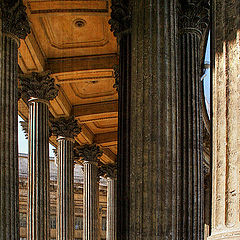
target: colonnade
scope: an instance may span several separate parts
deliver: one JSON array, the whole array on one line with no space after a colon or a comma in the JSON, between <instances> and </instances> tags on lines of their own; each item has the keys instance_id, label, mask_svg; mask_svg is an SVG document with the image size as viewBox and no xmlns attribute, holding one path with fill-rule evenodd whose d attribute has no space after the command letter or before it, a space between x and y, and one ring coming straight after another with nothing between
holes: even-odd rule
<instances>
[{"instance_id":1,"label":"colonnade","mask_svg":"<svg viewBox=\"0 0 240 240\"><path fill-rule=\"evenodd\" d=\"M99 176L104 173L100 170L99 159L102 154L100 147L94 144L90 145L79 146L74 149L74 138L82 131L74 117L51 120L51 127L48 124L48 111L49 100L53 100L58 95L58 86L54 84L54 79L50 77L49 72L38 73L34 72L31 74L19 75L21 93L23 97L28 99L29 103L29 120L28 128L29 152L29 183L28 206L28 240L39 239L49 239L49 176L49 153L48 149L49 139L49 130L51 129L51 133L57 137L58 146L57 150L58 174L57 209L57 240L73 240L74 238L74 172L74 159L82 159L84 167L84 192L83 196L84 208L84 225L83 240L93 240L100 239L99 212ZM108 191L108 215L115 212L112 208L116 209L115 200L115 190L110 183L110 191ZM116 232L111 231L116 229L116 221L114 216L111 216L107 225L111 227L107 229L107 239L112 240L116 239Z\"/></svg>"},{"instance_id":2,"label":"colonnade","mask_svg":"<svg viewBox=\"0 0 240 240\"><path fill-rule=\"evenodd\" d=\"M29 109L28 129L29 153L28 204L28 227L27 240L46 240L50 239L49 218L50 207L49 188L49 101L54 99L58 94L58 87L55 83L49 72L33 73L25 75L18 74L18 48L20 45L20 39L25 39L30 30L29 24L23 3L20 1L2 1L0 5L1 12L0 19L0 38L1 42L0 49L0 87L1 94L0 101L1 120L0 125L0 196L0 239L18 240L20 231L19 224L18 153L18 122L18 104L19 94L28 101ZM57 213L57 239L74 240L74 223L73 170L74 166L73 153L74 138L81 130L75 119L69 119L59 119L51 123L52 133L57 136L58 146L58 190ZM96 240L98 236L93 238L86 233L98 227L92 219L97 219L98 208L96 193L97 184L93 187L96 180L96 175L95 173L98 169L98 163L101 152L98 146L93 145L89 146L84 146L83 150L90 148L89 154L93 156L94 149L97 149L99 153L92 159L85 158L84 162L85 178L84 176L85 188L84 200L86 213L84 224L86 229L84 239L88 240L92 239ZM20 90L18 94L18 80L19 79ZM113 196L108 199L115 199ZM110 203L108 205L112 206L114 204ZM91 163L88 169L88 163ZM116 238L107 238L112 240ZM93 165L91 161L95 161ZM111 189L110 193L114 193ZM94 223L91 227L90 223Z\"/></svg>"},{"instance_id":3,"label":"colonnade","mask_svg":"<svg viewBox=\"0 0 240 240\"><path fill-rule=\"evenodd\" d=\"M125 1L113 1L112 29L120 41L120 84L119 155L118 169L120 169L118 186L120 203L118 207L120 225L118 234L126 239L202 239L202 178L201 151L201 119L199 112L200 51L203 34L209 24L209 6L207 0L181 2L180 8L176 1L160 0L132 0L130 9ZM239 206L239 107L239 33L239 0L212 0L213 21L212 32L213 45L212 138L212 158L213 162L212 177L212 229L210 239L240 239ZM17 103L18 99L17 62L19 39L24 39L30 30L22 0L1 1L0 53L1 57L0 68L0 116L0 239L19 239L18 173L17 128ZM49 120L48 111L49 101L57 97L58 89L49 73L45 72L19 76L22 96L29 101L29 181L28 214L28 240L49 239L49 166L48 158ZM73 148L74 136L81 131L73 119L60 119L52 124L54 133L58 139L59 174L58 205L58 239L73 239L73 194ZM101 151L95 144L78 147L78 156L84 161L84 240L98 240L98 181ZM107 239L116 239L116 204L115 199L116 179L107 173L109 190L108 195L108 218L113 224L108 223Z\"/></svg>"}]
</instances>

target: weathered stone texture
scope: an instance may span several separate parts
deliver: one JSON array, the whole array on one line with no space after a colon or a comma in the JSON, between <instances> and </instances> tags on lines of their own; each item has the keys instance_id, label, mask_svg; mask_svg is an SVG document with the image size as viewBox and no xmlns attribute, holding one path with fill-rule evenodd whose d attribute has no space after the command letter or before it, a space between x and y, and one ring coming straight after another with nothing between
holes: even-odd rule
<instances>
[{"instance_id":1,"label":"weathered stone texture","mask_svg":"<svg viewBox=\"0 0 240 240\"><path fill-rule=\"evenodd\" d=\"M176 1L158 0L149 1L145 0L133 0L132 25L132 55L131 104L130 165L130 222L129 239L136 239L140 240L147 239L178 239L177 222L178 214L184 214L178 211L178 205L177 186L178 182L177 177L178 164L177 153L177 91L176 54Z\"/></svg>"},{"instance_id":2,"label":"weathered stone texture","mask_svg":"<svg viewBox=\"0 0 240 240\"><path fill-rule=\"evenodd\" d=\"M240 3L238 0L213 0L213 7L214 12L213 19L213 58L214 62L213 71L213 151L213 181L212 204L212 236L208 239L240 239L239 205L240 199L239 180L240 138L240 110L239 106L240 100L239 90L240 76L240 47L240 19L239 21Z\"/></svg>"}]
</instances>

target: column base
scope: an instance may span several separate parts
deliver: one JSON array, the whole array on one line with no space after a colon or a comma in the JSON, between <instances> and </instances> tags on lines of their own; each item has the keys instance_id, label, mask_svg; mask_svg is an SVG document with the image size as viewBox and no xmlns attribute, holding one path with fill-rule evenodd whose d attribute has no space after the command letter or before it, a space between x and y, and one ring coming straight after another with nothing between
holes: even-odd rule
<instances>
[{"instance_id":1,"label":"column base","mask_svg":"<svg viewBox=\"0 0 240 240\"><path fill-rule=\"evenodd\" d=\"M209 238L208 236L208 240L240 240L240 230L235 231L227 232L227 231L222 233L212 234Z\"/></svg>"}]
</instances>

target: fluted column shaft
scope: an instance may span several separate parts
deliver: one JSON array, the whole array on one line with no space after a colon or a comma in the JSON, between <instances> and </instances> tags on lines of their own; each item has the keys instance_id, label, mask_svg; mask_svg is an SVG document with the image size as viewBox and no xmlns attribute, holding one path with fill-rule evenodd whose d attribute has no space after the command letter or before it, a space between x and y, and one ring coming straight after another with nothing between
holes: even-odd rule
<instances>
[{"instance_id":1,"label":"fluted column shaft","mask_svg":"<svg viewBox=\"0 0 240 240\"><path fill-rule=\"evenodd\" d=\"M117 183L116 178L112 178L108 177L107 180L107 226L106 239L109 240L117 240Z\"/></svg>"},{"instance_id":2,"label":"fluted column shaft","mask_svg":"<svg viewBox=\"0 0 240 240\"><path fill-rule=\"evenodd\" d=\"M176 89L177 85L176 70L176 1L162 0L134 0L132 8L132 60L131 99L130 160L130 224L129 239L133 240L158 239L170 239L174 240L178 239L177 222L177 154L177 96Z\"/></svg>"},{"instance_id":3,"label":"fluted column shaft","mask_svg":"<svg viewBox=\"0 0 240 240\"><path fill-rule=\"evenodd\" d=\"M86 145L76 148L75 153L83 160L84 170L84 184L83 205L84 219L83 240L95 240L99 239L99 185L98 181L99 174L98 165L99 159L102 155L102 151L100 150L99 146L94 144L90 145Z\"/></svg>"},{"instance_id":4,"label":"fluted column shaft","mask_svg":"<svg viewBox=\"0 0 240 240\"><path fill-rule=\"evenodd\" d=\"M8 1L2 0L0 4L0 85L0 164L0 239L7 239L12 240L19 239L19 192L18 153L18 92L17 88L18 54L18 48L20 44L19 38L24 39L30 31L30 29L25 11L25 8L21 0L17 0ZM17 22L16 20L16 16L18 16Z\"/></svg>"},{"instance_id":5,"label":"fluted column shaft","mask_svg":"<svg viewBox=\"0 0 240 240\"><path fill-rule=\"evenodd\" d=\"M0 92L0 107L1 111L0 136L0 189L0 239L19 239L19 217L18 200L19 196L18 183L18 125L17 121L18 117L18 107L17 103L18 99L17 80L17 64L18 42L12 37L8 35L0 33L1 42L0 51L1 60L0 67L0 85L1 83Z\"/></svg>"},{"instance_id":6,"label":"fluted column shaft","mask_svg":"<svg viewBox=\"0 0 240 240\"><path fill-rule=\"evenodd\" d=\"M58 203L57 210L57 240L74 240L74 168L73 153L73 149L74 139L63 137L58 137L58 194L57 205Z\"/></svg>"},{"instance_id":7,"label":"fluted column shaft","mask_svg":"<svg viewBox=\"0 0 240 240\"><path fill-rule=\"evenodd\" d=\"M98 167L96 162L92 162L85 161L84 164L84 193L83 197L84 219L84 224L83 239L86 240L94 240L98 239L99 235L99 226L98 221L99 219L97 209L99 198L98 192L99 192L98 188L99 186L97 182Z\"/></svg>"},{"instance_id":8,"label":"fluted column shaft","mask_svg":"<svg viewBox=\"0 0 240 240\"><path fill-rule=\"evenodd\" d=\"M214 239L235 240L240 239L240 210L239 206L240 202L239 176L240 142L240 110L239 106L240 100L239 96L240 70L240 65L239 61L240 57L240 23L239 18L240 4L238 0L213 0L213 25L212 32L213 54L213 72L212 95L213 106L212 113L212 127L213 145L212 152L213 160L212 179L213 183L212 198L212 231L210 239Z\"/></svg>"},{"instance_id":9,"label":"fluted column shaft","mask_svg":"<svg viewBox=\"0 0 240 240\"><path fill-rule=\"evenodd\" d=\"M28 192L28 240L34 240L41 239L45 240L49 239L49 201L50 203L49 194L49 128L48 119L49 117L48 102L45 102L38 99L33 99L29 101L29 161Z\"/></svg>"},{"instance_id":10,"label":"fluted column shaft","mask_svg":"<svg viewBox=\"0 0 240 240\"><path fill-rule=\"evenodd\" d=\"M200 55L199 57L201 35L195 30L182 29L183 32L180 36L180 41L179 45L181 58L180 62L181 66L180 85L180 97L179 106L181 119L180 120L180 126L181 132L180 141L182 146L179 151L181 162L181 166L179 169L179 178L180 182L179 187L182 202L180 211L184 213L181 220L179 218L179 224L181 224L183 229L180 240L181 239L189 240L187 239L198 240L203 239L204 229L203 203L204 199L203 182L204 173L203 172L201 144L202 142L201 135L202 126L200 96Z\"/></svg>"},{"instance_id":11,"label":"fluted column shaft","mask_svg":"<svg viewBox=\"0 0 240 240\"><path fill-rule=\"evenodd\" d=\"M74 138L80 133L81 129L78 125L78 122L72 117L70 118L62 118L56 119L51 121L52 134L57 136L58 146L57 159L58 157L58 177L57 212L57 240L74 240L74 161L73 156Z\"/></svg>"},{"instance_id":12,"label":"fluted column shaft","mask_svg":"<svg viewBox=\"0 0 240 240\"><path fill-rule=\"evenodd\" d=\"M28 132L29 144L28 168L29 172L28 179L28 231L27 236L28 240L49 240L49 209L50 205L49 192L49 101L55 98L58 93L58 89L54 83L54 79L50 77L50 73L48 72L38 73L34 72L31 74L23 74L19 75L19 78L22 96L28 99L29 105L29 128Z\"/></svg>"}]
</instances>

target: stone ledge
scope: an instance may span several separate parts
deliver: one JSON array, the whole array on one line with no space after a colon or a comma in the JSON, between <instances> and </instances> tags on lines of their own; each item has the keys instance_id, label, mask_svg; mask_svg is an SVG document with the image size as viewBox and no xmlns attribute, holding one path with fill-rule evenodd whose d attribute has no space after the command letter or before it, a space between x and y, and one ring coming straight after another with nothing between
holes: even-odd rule
<instances>
[{"instance_id":1,"label":"stone ledge","mask_svg":"<svg viewBox=\"0 0 240 240\"><path fill-rule=\"evenodd\" d=\"M214 234L207 238L207 240L239 240L240 238L240 230L236 231L228 232L218 234Z\"/></svg>"}]
</instances>

